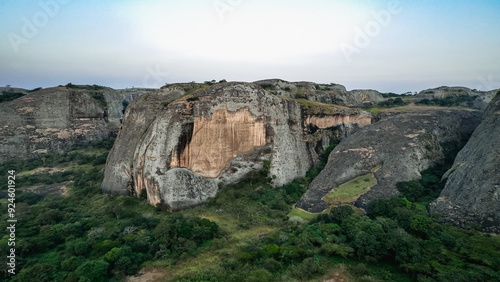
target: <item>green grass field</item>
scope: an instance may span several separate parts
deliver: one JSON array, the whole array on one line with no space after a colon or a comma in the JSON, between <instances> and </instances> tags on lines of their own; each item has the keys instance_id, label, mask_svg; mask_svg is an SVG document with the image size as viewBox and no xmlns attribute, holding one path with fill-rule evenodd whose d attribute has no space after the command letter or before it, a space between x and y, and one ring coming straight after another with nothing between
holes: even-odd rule
<instances>
[{"instance_id":1,"label":"green grass field","mask_svg":"<svg viewBox=\"0 0 500 282\"><path fill-rule=\"evenodd\" d=\"M335 203L346 204L355 201L357 197L364 193L369 189L377 184L377 181L373 173L371 173L358 177L339 186L332 189L332 191L323 198L323 201L330 204L337 204Z\"/></svg>"}]
</instances>

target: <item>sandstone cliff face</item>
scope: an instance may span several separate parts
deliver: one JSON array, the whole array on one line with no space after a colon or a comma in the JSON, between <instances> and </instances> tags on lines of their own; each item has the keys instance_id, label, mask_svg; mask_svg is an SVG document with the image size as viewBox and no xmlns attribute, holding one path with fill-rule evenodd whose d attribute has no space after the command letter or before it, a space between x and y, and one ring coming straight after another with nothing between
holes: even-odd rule
<instances>
[{"instance_id":1,"label":"sandstone cliff face","mask_svg":"<svg viewBox=\"0 0 500 282\"><path fill-rule=\"evenodd\" d=\"M372 172L377 180L377 184L356 200L355 205L365 208L371 200L378 198L388 198L398 194L395 184L401 181L407 181L421 178L420 172L443 159L443 144L462 140L470 135L479 122L480 114L476 112L446 109L440 110L416 110L412 112L397 114L365 127L344 139L330 154L328 163L322 172L315 178L302 198L296 206L310 212L320 212L328 208L328 204L321 199L333 190L332 189L357 177L368 174Z\"/></svg>"},{"instance_id":2,"label":"sandstone cliff face","mask_svg":"<svg viewBox=\"0 0 500 282\"><path fill-rule=\"evenodd\" d=\"M176 92L172 85L165 88L166 95L148 94L133 102L127 111L123 127L108 158L102 189L107 193L139 195L144 188L151 204L164 203L171 210L178 210L198 205L217 194L219 183L229 184L241 180L248 172L261 169L264 161L270 161L270 174L275 176L273 184L277 186L287 183L297 177L304 176L306 171L317 161L319 151L330 144L332 136L320 128L332 128L340 126L345 122L359 121L365 124L369 123L370 114L357 110L343 109L347 113L344 120L339 116L330 120L323 120L327 114L323 113L316 116L306 116L301 104L292 99L283 99L271 94L254 84L246 83L222 83L194 92L174 101L178 97L184 95L185 91ZM332 111L329 116L342 115ZM153 106L159 104L166 104L161 108Z\"/></svg>"},{"instance_id":3,"label":"sandstone cliff face","mask_svg":"<svg viewBox=\"0 0 500 282\"><path fill-rule=\"evenodd\" d=\"M484 119L474 132L469 141L456 157L453 167L447 172L444 178L448 178L446 185L439 198L430 204L430 211L441 214L442 220L463 228L471 223L477 226L481 226L483 230L487 232L500 233L500 142L500 91L491 102L484 114Z\"/></svg>"},{"instance_id":4,"label":"sandstone cliff face","mask_svg":"<svg viewBox=\"0 0 500 282\"><path fill-rule=\"evenodd\" d=\"M69 89L65 87L57 87L39 90L9 102L0 103L0 159L4 161L15 159L35 158L46 153L60 153L66 151L74 144L81 144L93 141L98 141L108 138L111 134L115 134L119 127L123 109L122 97L113 90L108 88L97 91L93 91L77 89ZM103 98L100 102L91 96L99 95ZM106 106L102 105L106 100Z\"/></svg>"},{"instance_id":5,"label":"sandstone cliff face","mask_svg":"<svg viewBox=\"0 0 500 282\"><path fill-rule=\"evenodd\" d=\"M498 89L489 91L482 91L470 89L466 87L451 87L443 86L441 87L424 90L418 93L415 97L417 101L425 99L431 100L435 98L440 99L444 99L448 97L468 96L473 97L477 98L469 104L464 102L463 106L466 106L482 110L486 109L489 103L498 91Z\"/></svg>"},{"instance_id":6,"label":"sandstone cliff face","mask_svg":"<svg viewBox=\"0 0 500 282\"><path fill-rule=\"evenodd\" d=\"M330 104L336 104L346 106L359 106L365 103L371 103L375 104L384 100L383 96L378 91L372 90L355 90L347 91L343 85L337 84L318 84L310 82L289 82L278 79L270 79L253 82L267 90L271 93L280 96L291 98L304 98L308 100L318 102Z\"/></svg>"}]
</instances>

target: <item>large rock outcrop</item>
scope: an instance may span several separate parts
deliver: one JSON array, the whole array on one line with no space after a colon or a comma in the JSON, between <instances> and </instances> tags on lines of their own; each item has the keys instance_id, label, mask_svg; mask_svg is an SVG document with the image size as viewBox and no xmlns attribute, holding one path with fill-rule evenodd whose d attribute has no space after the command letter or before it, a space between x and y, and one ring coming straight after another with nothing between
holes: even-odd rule
<instances>
[{"instance_id":1,"label":"large rock outcrop","mask_svg":"<svg viewBox=\"0 0 500 282\"><path fill-rule=\"evenodd\" d=\"M313 114L307 114L302 105L294 99L278 97L251 83L220 83L204 89L198 85L191 89L185 88L186 84L166 86L161 93L147 94L133 102L127 110L122 129L108 158L102 188L106 193L140 195L144 190L151 204L163 203L172 211L188 208L202 203L217 194L220 183L228 184L240 181L248 172L262 169L265 160L270 162L270 175L274 177L273 184L279 186L304 175L318 159L318 153L330 144L333 137L328 129L343 127L347 123L371 124L371 115L362 111L330 105L318 104L308 106L317 107Z\"/></svg>"},{"instance_id":2,"label":"large rock outcrop","mask_svg":"<svg viewBox=\"0 0 500 282\"><path fill-rule=\"evenodd\" d=\"M70 149L72 145L98 141L105 139L112 135L117 133L124 110L124 101L130 101L133 97L126 97L109 88L101 87L92 90L79 88L56 87L39 90L8 102L0 103L0 159L3 161L35 158L47 153L61 153Z\"/></svg>"},{"instance_id":3,"label":"large rock outcrop","mask_svg":"<svg viewBox=\"0 0 500 282\"><path fill-rule=\"evenodd\" d=\"M441 214L442 220L460 227L467 227L467 225L479 226L486 232L500 233L500 115L500 91L485 111L483 120L474 132L469 141L456 157L454 164L443 178L448 178L445 187L437 200L430 204L430 211Z\"/></svg>"},{"instance_id":4,"label":"large rock outcrop","mask_svg":"<svg viewBox=\"0 0 500 282\"><path fill-rule=\"evenodd\" d=\"M474 89L470 89L466 87L462 87L456 86L455 87L441 86L441 87L430 89L424 90L418 93L415 97L415 101L420 101L426 99L430 100L435 99L457 98L461 96L470 98L465 101L460 105L463 106L483 110L488 106L488 104L493 98L498 91L498 90L485 91L481 91Z\"/></svg>"},{"instance_id":5,"label":"large rock outcrop","mask_svg":"<svg viewBox=\"0 0 500 282\"><path fill-rule=\"evenodd\" d=\"M354 200L357 206L365 208L371 200L378 198L388 198L398 194L395 184L401 181L415 180L421 177L420 172L444 158L443 150L445 145L468 138L478 124L481 116L478 112L448 109L422 110L417 108L413 111L391 115L374 124L361 129L343 140L330 154L328 163L321 173L312 181L307 191L296 206L310 212L321 212L331 206L322 199L335 188L358 177L373 173L377 181L376 185Z\"/></svg>"},{"instance_id":6,"label":"large rock outcrop","mask_svg":"<svg viewBox=\"0 0 500 282\"><path fill-rule=\"evenodd\" d=\"M361 106L365 103L370 103L375 104L385 100L380 92L373 90L355 90L347 91L343 85L337 84L318 84L311 82L289 82L278 79L269 79L254 82L268 91L273 94L285 97L294 98L301 98L316 102L331 104L336 104L346 106Z\"/></svg>"}]
</instances>

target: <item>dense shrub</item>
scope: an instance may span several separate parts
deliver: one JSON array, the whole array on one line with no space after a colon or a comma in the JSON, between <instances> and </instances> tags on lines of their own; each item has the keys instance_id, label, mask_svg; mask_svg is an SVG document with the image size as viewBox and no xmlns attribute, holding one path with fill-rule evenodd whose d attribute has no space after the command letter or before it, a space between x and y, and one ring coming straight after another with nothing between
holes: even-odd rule
<instances>
[{"instance_id":1,"label":"dense shrub","mask_svg":"<svg viewBox=\"0 0 500 282\"><path fill-rule=\"evenodd\" d=\"M2 91L2 95L0 95L0 103L5 102L11 101L16 99L25 95L24 93L19 93L7 91Z\"/></svg>"}]
</instances>

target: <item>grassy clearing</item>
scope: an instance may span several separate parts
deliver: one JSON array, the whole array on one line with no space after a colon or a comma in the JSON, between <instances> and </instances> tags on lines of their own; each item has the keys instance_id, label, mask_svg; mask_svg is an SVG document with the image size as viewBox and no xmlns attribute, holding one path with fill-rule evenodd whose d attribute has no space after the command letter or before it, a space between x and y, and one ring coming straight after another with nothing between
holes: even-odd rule
<instances>
[{"instance_id":1,"label":"grassy clearing","mask_svg":"<svg viewBox=\"0 0 500 282\"><path fill-rule=\"evenodd\" d=\"M183 101L185 101L193 96L195 93L207 88L211 86L212 85L204 84L198 85L198 84L189 90L181 97L173 101L172 104L175 103Z\"/></svg>"},{"instance_id":2,"label":"grassy clearing","mask_svg":"<svg viewBox=\"0 0 500 282\"><path fill-rule=\"evenodd\" d=\"M291 212L288 215L289 218L296 216L303 219L307 221L309 221L317 217L318 214L310 213L300 209L294 208L293 208Z\"/></svg>"},{"instance_id":3,"label":"grassy clearing","mask_svg":"<svg viewBox=\"0 0 500 282\"><path fill-rule=\"evenodd\" d=\"M336 109L336 107L328 104L325 104L304 99L297 99L297 100L304 108L308 114L321 114L319 113L332 114Z\"/></svg>"},{"instance_id":4,"label":"grassy clearing","mask_svg":"<svg viewBox=\"0 0 500 282\"><path fill-rule=\"evenodd\" d=\"M377 181L373 173L370 173L365 175L358 177L343 184L333 189L330 193L326 195L323 199L326 203L333 204L339 203L344 204L350 203L356 200L357 197L364 193L369 189L377 184Z\"/></svg>"}]
</instances>

